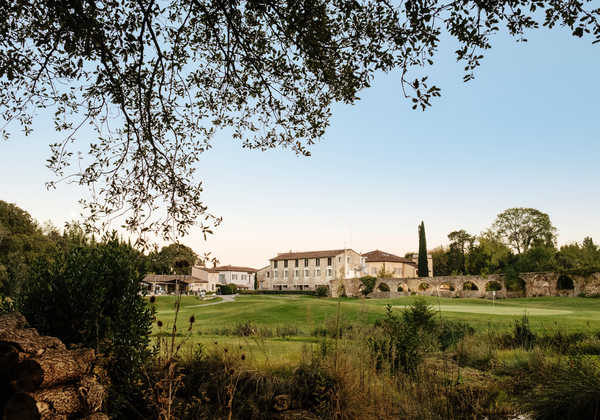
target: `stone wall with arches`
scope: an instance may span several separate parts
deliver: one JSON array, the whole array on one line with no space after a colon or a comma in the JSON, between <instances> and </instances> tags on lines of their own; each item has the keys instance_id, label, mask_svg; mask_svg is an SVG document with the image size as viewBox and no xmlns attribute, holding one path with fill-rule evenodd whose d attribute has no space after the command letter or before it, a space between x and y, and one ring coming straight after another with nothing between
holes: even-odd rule
<instances>
[{"instance_id":1,"label":"stone wall with arches","mask_svg":"<svg viewBox=\"0 0 600 420\"><path fill-rule=\"evenodd\" d=\"M414 295L473 298L491 298L550 296L600 296L600 273L594 273L586 275L577 275L548 272L522 273L518 275L524 286L524 290L507 290L505 276L500 274L481 276L468 275L464 276L448 276L413 278L378 278L373 289L369 296L377 298L387 298ZM335 279L330 282L330 288L333 298L344 295L351 296L362 296L363 285L359 278L351 279Z\"/></svg>"}]
</instances>

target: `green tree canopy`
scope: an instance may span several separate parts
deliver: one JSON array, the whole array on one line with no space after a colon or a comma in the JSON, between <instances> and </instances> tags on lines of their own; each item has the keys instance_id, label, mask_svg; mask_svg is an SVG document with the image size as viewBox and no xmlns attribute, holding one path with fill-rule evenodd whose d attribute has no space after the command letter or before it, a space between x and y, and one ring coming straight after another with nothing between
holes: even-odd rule
<instances>
[{"instance_id":1,"label":"green tree canopy","mask_svg":"<svg viewBox=\"0 0 600 420\"><path fill-rule=\"evenodd\" d=\"M190 247L178 243L177 243L162 247L160 251L152 251L147 257L147 270L159 274L191 274L191 268L198 262L198 256Z\"/></svg>"},{"instance_id":2,"label":"green tree canopy","mask_svg":"<svg viewBox=\"0 0 600 420\"><path fill-rule=\"evenodd\" d=\"M310 146L323 136L330 120L333 103L355 103L361 90L371 85L375 72L397 70L401 87L415 109L426 109L441 90L429 82L425 68L433 64L442 39L449 37L457 59L464 64L464 81L471 80L495 34L503 28L522 41L526 30L541 27L565 26L577 37L587 36L600 41L600 10L583 1L555 0L442 1L330 0L278 1L184 0L124 0L78 1L0 0L0 113L7 122L16 121L30 134L34 115L41 109L54 116L56 129L65 133L52 142L49 166L60 179L69 178L83 185L96 186L92 199L85 201L91 225L128 210L124 222L128 228L143 233L150 229L167 237L184 233L202 216L199 227L207 234L220 219L210 215L201 197L203 185L194 175L201 154L210 148L215 130L228 129L243 147L262 149L285 147L307 156ZM82 125L97 130L96 140L84 139L89 144L89 164L81 170L70 167ZM2 129L5 138L11 130Z\"/></svg>"},{"instance_id":3,"label":"green tree canopy","mask_svg":"<svg viewBox=\"0 0 600 420\"><path fill-rule=\"evenodd\" d=\"M504 240L506 244L519 254L526 252L533 246L540 246L553 247L556 240L556 229L552 224L550 220L549 215L533 208L510 208L499 214L498 215L492 229L498 236Z\"/></svg>"}]
</instances>

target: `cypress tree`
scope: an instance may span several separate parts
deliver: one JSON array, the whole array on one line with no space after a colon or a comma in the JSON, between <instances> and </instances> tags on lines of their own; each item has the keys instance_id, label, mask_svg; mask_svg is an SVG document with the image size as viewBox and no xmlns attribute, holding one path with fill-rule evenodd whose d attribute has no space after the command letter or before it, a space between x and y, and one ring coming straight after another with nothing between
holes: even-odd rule
<instances>
[{"instance_id":1,"label":"cypress tree","mask_svg":"<svg viewBox=\"0 0 600 420\"><path fill-rule=\"evenodd\" d=\"M426 238L425 231L424 222L422 221L418 228L419 236L419 242L418 265L418 277L427 277L429 274L427 252Z\"/></svg>"}]
</instances>

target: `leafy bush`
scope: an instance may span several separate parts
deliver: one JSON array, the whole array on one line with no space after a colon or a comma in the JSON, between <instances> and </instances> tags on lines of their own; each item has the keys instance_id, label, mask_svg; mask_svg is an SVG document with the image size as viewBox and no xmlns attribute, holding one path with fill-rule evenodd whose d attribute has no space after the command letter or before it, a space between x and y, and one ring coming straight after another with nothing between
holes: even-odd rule
<instances>
[{"instance_id":1,"label":"leafy bush","mask_svg":"<svg viewBox=\"0 0 600 420\"><path fill-rule=\"evenodd\" d=\"M58 337L67 344L81 344L94 349L108 358L106 365L111 385L108 401L112 417L130 417L129 408L133 400L142 400L137 384L142 380L141 367L150 355L148 345L154 311L146 303L141 293L140 276L135 265L139 255L131 246L120 243L113 234L102 242L78 246L67 249L57 248L52 254L40 257L31 268L29 280L24 285L18 306L31 325L38 329L40 333Z\"/></svg>"},{"instance_id":2,"label":"leafy bush","mask_svg":"<svg viewBox=\"0 0 600 420\"><path fill-rule=\"evenodd\" d=\"M0 315L6 313L14 312L16 309L14 300L9 297L6 297L0 296Z\"/></svg>"},{"instance_id":3,"label":"leafy bush","mask_svg":"<svg viewBox=\"0 0 600 420\"><path fill-rule=\"evenodd\" d=\"M359 279L362 284L362 286L361 293L366 296L367 295L371 293L374 289L377 278L370 276L364 276Z\"/></svg>"},{"instance_id":4,"label":"leafy bush","mask_svg":"<svg viewBox=\"0 0 600 420\"><path fill-rule=\"evenodd\" d=\"M498 291L502 289L502 287L500 283L496 281L491 281L486 284L486 291Z\"/></svg>"},{"instance_id":5,"label":"leafy bush","mask_svg":"<svg viewBox=\"0 0 600 420\"><path fill-rule=\"evenodd\" d=\"M600 361L591 357L572 357L565 361L560 361L543 368L536 379L537 385L533 390L533 395L527 395L527 407L534 411L536 419L545 420L580 419L598 419L600 415Z\"/></svg>"},{"instance_id":6,"label":"leafy bush","mask_svg":"<svg viewBox=\"0 0 600 420\"><path fill-rule=\"evenodd\" d=\"M418 298L407 308L402 313L402 318L405 323L413 325L417 328L431 333L436 327L436 323L434 318L436 314L435 310L422 298Z\"/></svg>"},{"instance_id":7,"label":"leafy bush","mask_svg":"<svg viewBox=\"0 0 600 420\"><path fill-rule=\"evenodd\" d=\"M387 305L386 312L386 317L378 324L382 329L383 334L380 336L372 336L368 338L367 343L375 363L375 367L379 370L385 367L389 368L392 373L400 370L408 374L414 374L421 362L423 353L421 335L418 327L414 324L406 322L404 317L399 317L393 313L390 305Z\"/></svg>"},{"instance_id":8,"label":"leafy bush","mask_svg":"<svg viewBox=\"0 0 600 420\"><path fill-rule=\"evenodd\" d=\"M253 336L257 334L258 330L255 324L251 321L245 321L247 322L239 323L237 324L234 330L234 335L246 337L247 336Z\"/></svg>"},{"instance_id":9,"label":"leafy bush","mask_svg":"<svg viewBox=\"0 0 600 420\"><path fill-rule=\"evenodd\" d=\"M319 287L318 285L315 291L316 296L321 297L327 297L329 294L329 287L324 285L320 285Z\"/></svg>"},{"instance_id":10,"label":"leafy bush","mask_svg":"<svg viewBox=\"0 0 600 420\"><path fill-rule=\"evenodd\" d=\"M527 349L532 349L536 341L536 336L531 330L529 323L529 318L525 313L520 320L516 320L514 325L513 332L513 345L521 347Z\"/></svg>"},{"instance_id":11,"label":"leafy bush","mask_svg":"<svg viewBox=\"0 0 600 420\"><path fill-rule=\"evenodd\" d=\"M390 291L390 287L385 283L383 282L378 285L378 290L382 292L388 292Z\"/></svg>"},{"instance_id":12,"label":"leafy bush","mask_svg":"<svg viewBox=\"0 0 600 420\"><path fill-rule=\"evenodd\" d=\"M439 341L440 349L443 351L457 344L464 339L465 336L472 335L475 333L475 329L465 322L451 321L446 320L437 327L437 336Z\"/></svg>"},{"instance_id":13,"label":"leafy bush","mask_svg":"<svg viewBox=\"0 0 600 420\"><path fill-rule=\"evenodd\" d=\"M217 285L218 290L221 295L230 295L235 294L239 291L236 285L232 283L229 284L221 285Z\"/></svg>"},{"instance_id":14,"label":"leafy bush","mask_svg":"<svg viewBox=\"0 0 600 420\"><path fill-rule=\"evenodd\" d=\"M472 282L465 282L463 285L463 290L468 291L477 291L478 289L478 287Z\"/></svg>"}]
</instances>

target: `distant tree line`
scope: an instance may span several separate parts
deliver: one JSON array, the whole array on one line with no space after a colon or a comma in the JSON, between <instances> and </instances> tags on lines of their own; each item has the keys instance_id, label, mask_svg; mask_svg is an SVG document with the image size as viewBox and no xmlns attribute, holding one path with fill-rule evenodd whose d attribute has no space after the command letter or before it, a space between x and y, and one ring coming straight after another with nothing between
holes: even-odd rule
<instances>
[{"instance_id":1,"label":"distant tree line","mask_svg":"<svg viewBox=\"0 0 600 420\"><path fill-rule=\"evenodd\" d=\"M66 251L82 247L92 247L96 244L106 242L92 235L88 235L78 223L68 223L62 230L48 223L42 225L35 221L28 212L13 204L0 200L0 296L16 297L32 274L31 269L35 262L50 255L54 255L59 250ZM148 273L163 274L190 274L192 265L203 262L207 260L200 257L190 248L182 244L171 244L145 252L138 250L127 241L119 239L120 246L127 248L130 252L131 261L139 278ZM213 258L212 262L217 263Z\"/></svg>"},{"instance_id":2,"label":"distant tree line","mask_svg":"<svg viewBox=\"0 0 600 420\"><path fill-rule=\"evenodd\" d=\"M600 270L600 247L594 243L591 237L585 237L581 243L573 243L556 247L556 228L552 225L548 215L538 210L529 208L510 208L499 214L491 227L478 235L473 235L462 229L448 233L449 245L437 247L430 252L432 254L434 275L438 276L468 274L473 275L483 275L497 273L512 275L522 272L557 271L583 274Z\"/></svg>"}]
</instances>

